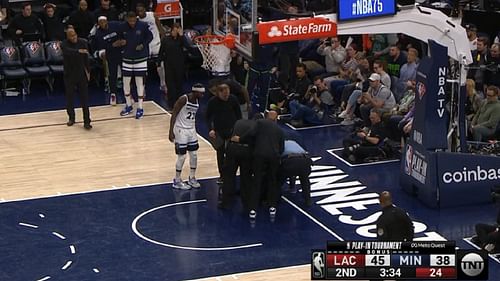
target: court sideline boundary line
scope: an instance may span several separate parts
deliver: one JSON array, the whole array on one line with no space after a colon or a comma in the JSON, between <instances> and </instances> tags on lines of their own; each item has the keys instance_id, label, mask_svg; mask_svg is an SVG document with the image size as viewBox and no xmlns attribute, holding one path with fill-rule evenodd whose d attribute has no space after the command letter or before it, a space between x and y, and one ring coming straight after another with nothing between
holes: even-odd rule
<instances>
[{"instance_id":1,"label":"court sideline boundary line","mask_svg":"<svg viewBox=\"0 0 500 281\"><path fill-rule=\"evenodd\" d=\"M137 188L146 187L160 185L171 184L173 181L169 181L165 182L160 182L143 184L135 185L127 185L118 187L114 186L113 187L84 191L71 192L67 193L62 193L50 195L41 196L37 197L28 197L24 198L0 201L0 206L3 204L13 202L17 202L33 200L54 198L66 196L78 195L94 193L112 191L116 191ZM215 179L220 177L218 176L210 176L208 177L201 178L198 180L202 180Z\"/></svg>"}]
</instances>

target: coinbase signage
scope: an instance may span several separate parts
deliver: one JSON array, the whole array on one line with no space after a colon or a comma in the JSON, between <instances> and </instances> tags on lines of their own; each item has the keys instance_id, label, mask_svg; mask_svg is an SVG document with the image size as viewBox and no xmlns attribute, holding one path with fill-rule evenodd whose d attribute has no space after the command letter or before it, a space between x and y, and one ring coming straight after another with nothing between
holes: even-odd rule
<instances>
[{"instance_id":1,"label":"coinbase signage","mask_svg":"<svg viewBox=\"0 0 500 281\"><path fill-rule=\"evenodd\" d=\"M396 14L396 0L338 0L338 21L342 21L360 19L378 16L392 15Z\"/></svg>"}]
</instances>

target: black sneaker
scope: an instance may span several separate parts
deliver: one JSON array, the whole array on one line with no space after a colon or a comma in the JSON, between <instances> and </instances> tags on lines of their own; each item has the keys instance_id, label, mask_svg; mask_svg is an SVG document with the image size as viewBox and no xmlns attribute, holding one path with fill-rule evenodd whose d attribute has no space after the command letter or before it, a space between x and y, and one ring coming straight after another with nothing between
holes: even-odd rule
<instances>
[{"instance_id":1,"label":"black sneaker","mask_svg":"<svg viewBox=\"0 0 500 281\"><path fill-rule=\"evenodd\" d=\"M75 122L74 120L67 120L69 121L65 124L68 126L72 126L76 123Z\"/></svg>"},{"instance_id":2,"label":"black sneaker","mask_svg":"<svg viewBox=\"0 0 500 281\"><path fill-rule=\"evenodd\" d=\"M218 185L222 185L223 183L223 179L220 177L219 177L216 182Z\"/></svg>"},{"instance_id":3,"label":"black sneaker","mask_svg":"<svg viewBox=\"0 0 500 281\"><path fill-rule=\"evenodd\" d=\"M88 124L84 124L84 128L87 130L88 130L92 129L92 125Z\"/></svg>"}]
</instances>

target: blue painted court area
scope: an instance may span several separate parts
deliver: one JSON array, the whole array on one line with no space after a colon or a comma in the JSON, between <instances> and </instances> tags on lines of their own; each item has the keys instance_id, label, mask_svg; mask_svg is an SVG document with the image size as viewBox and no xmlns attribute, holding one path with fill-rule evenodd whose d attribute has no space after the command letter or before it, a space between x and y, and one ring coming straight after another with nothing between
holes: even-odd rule
<instances>
[{"instance_id":1,"label":"blue painted court area","mask_svg":"<svg viewBox=\"0 0 500 281\"><path fill-rule=\"evenodd\" d=\"M264 210L260 211L255 224L251 223L238 203L231 211L220 211L216 206L218 189L214 179L203 179L201 189L189 191L174 190L165 184L5 203L0 204L0 265L0 280L38 280L49 276L54 280L182 280L309 263L310 249L325 248L327 240L371 240L374 234L373 223L379 208L376 202L376 192L386 189L393 191L398 204L407 210L416 223L417 239L439 239L456 240L459 247L470 248L461 238L472 235L474 224L479 221L493 222L495 211L495 205L463 207L459 209L435 210L425 207L396 187L397 177L395 173L398 163L379 164L376 169L368 167L348 168L331 155L325 154L324 158L317 159L311 176L314 205L308 209L304 208L300 193L291 193L285 190L274 222ZM500 266L490 258L490 280L498 280Z\"/></svg>"},{"instance_id":2,"label":"blue painted court area","mask_svg":"<svg viewBox=\"0 0 500 281\"><path fill-rule=\"evenodd\" d=\"M38 280L48 276L55 280L179 280L307 263L311 248L323 247L326 240L335 238L289 204L282 204L275 221L271 222L267 214L258 217L255 224L251 224L238 205L233 212L219 211L216 206L216 186L213 180L204 180L202 189L195 191L174 191L167 184L32 200L0 204L0 247L2 251L0 258L0 280ZM140 234L163 245L154 244L139 237L132 229L132 223L140 214L144 215L137 220L137 229ZM162 207L145 214L143 214L156 207Z\"/></svg>"}]
</instances>

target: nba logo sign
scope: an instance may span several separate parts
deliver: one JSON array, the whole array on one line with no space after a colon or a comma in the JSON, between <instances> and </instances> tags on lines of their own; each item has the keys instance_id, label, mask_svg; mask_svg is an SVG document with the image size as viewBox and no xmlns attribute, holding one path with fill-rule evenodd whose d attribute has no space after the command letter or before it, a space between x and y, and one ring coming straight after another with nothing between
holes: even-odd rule
<instances>
[{"instance_id":1,"label":"nba logo sign","mask_svg":"<svg viewBox=\"0 0 500 281\"><path fill-rule=\"evenodd\" d=\"M408 175L412 174L411 173L412 162L413 154L413 148L411 145L407 145L407 148L405 158L405 173Z\"/></svg>"},{"instance_id":2,"label":"nba logo sign","mask_svg":"<svg viewBox=\"0 0 500 281\"><path fill-rule=\"evenodd\" d=\"M324 251L312 251L311 262L311 279L323 279L326 277L326 273L325 262L326 262L325 255Z\"/></svg>"},{"instance_id":3,"label":"nba logo sign","mask_svg":"<svg viewBox=\"0 0 500 281\"><path fill-rule=\"evenodd\" d=\"M36 53L39 49L40 48L40 44L37 42L33 42L29 44L28 48L30 49L31 53Z\"/></svg>"},{"instance_id":4,"label":"nba logo sign","mask_svg":"<svg viewBox=\"0 0 500 281\"><path fill-rule=\"evenodd\" d=\"M15 49L14 47L7 47L3 49L4 53L10 58L14 55L16 50Z\"/></svg>"}]
</instances>

